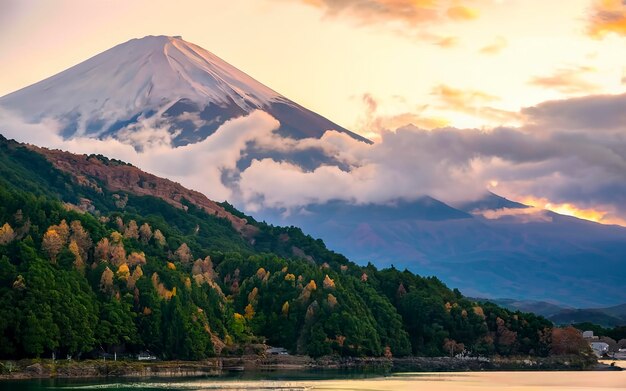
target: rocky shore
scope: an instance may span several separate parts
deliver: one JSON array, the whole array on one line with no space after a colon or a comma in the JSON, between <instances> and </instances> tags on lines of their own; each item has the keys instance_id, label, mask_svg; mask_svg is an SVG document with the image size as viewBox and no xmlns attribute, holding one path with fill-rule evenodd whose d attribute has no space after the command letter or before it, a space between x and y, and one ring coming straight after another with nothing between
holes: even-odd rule
<instances>
[{"instance_id":1,"label":"rocky shore","mask_svg":"<svg viewBox=\"0 0 626 391\"><path fill-rule=\"evenodd\" d=\"M79 361L25 360L0 362L0 379L72 378L139 378L162 377L172 378L183 377L216 376L233 371L310 370L373 370L385 372L449 372L472 371L520 371L529 370L538 371L561 370L617 370L621 368L604 366L595 361L575 356L561 356L542 358L470 358L424 357L380 358L366 357L353 358L335 357L323 357L315 360L307 356L285 355L262 356L249 355L238 357L215 358L201 361L166 361L144 362L125 360L113 361L91 360Z\"/></svg>"}]
</instances>

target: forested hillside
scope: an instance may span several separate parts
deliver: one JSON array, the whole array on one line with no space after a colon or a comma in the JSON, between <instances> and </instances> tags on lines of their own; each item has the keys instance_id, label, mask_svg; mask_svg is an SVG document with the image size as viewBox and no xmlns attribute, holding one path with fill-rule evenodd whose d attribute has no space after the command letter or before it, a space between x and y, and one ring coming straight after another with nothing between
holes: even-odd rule
<instances>
[{"instance_id":1,"label":"forested hillside","mask_svg":"<svg viewBox=\"0 0 626 391\"><path fill-rule=\"evenodd\" d=\"M197 359L234 353L251 343L263 342L315 357L330 354L350 356L446 355L468 350L474 354L491 355L578 353L583 347L566 343L568 330L554 329L547 319L469 300L431 276L427 278L393 268L378 270L372 265L360 266L327 249L322 241L311 238L295 227L274 227L245 216L226 203L218 205L171 182L152 177L125 163L99 156L82 156L30 147L0 138L0 357L9 358L46 356L52 353L84 356L115 351L134 353L147 349L164 359ZM131 178L133 182L125 190L122 185Z\"/></svg>"}]
</instances>

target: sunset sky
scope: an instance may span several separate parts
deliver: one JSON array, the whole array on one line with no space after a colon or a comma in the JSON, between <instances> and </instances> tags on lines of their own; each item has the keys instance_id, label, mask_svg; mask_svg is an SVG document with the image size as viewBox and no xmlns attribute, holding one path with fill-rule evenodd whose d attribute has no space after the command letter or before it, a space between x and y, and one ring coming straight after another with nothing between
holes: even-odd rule
<instances>
[{"instance_id":1,"label":"sunset sky","mask_svg":"<svg viewBox=\"0 0 626 391\"><path fill-rule=\"evenodd\" d=\"M621 0L592 1L588 0L289 0L169 1L31 1L0 0L0 22L3 37L0 41L0 60L5 76L0 81L0 96L45 78L126 40L151 34L178 35L213 52L279 92L346 127L367 135L379 127L394 128L412 122L423 127L447 126L476 127L518 123L518 109L552 99L601 93L618 93L624 90L623 80L626 76L626 53L623 36L626 32L626 9ZM610 12L618 13L610 20L606 14Z\"/></svg>"},{"instance_id":2,"label":"sunset sky","mask_svg":"<svg viewBox=\"0 0 626 391\"><path fill-rule=\"evenodd\" d=\"M147 35L178 35L210 51L289 98L343 126L376 141L381 139L381 132L412 124L423 130L445 127L459 129L474 128L488 132L499 126L509 126L531 134L539 127L568 127L554 115L553 108L568 102L596 102L607 94L611 109L594 111L587 118L614 116L619 125L580 125L576 132L608 146L614 139L623 141L626 130L620 108L626 113L626 100L619 98L626 90L626 0L254 0L202 1L65 1L0 0L0 62L4 77L0 78L0 96L48 77L126 40ZM534 205L598 221L625 224L626 212L618 205L626 196L597 197L583 189L543 193L534 186L502 185L502 178L496 177L488 183L492 190L502 188L500 193ZM617 170L626 165L623 155L616 157ZM606 183L625 179L617 174ZM579 155L595 162L586 152ZM612 187L605 183L599 193ZM556 169L555 175L565 175Z\"/></svg>"}]
</instances>

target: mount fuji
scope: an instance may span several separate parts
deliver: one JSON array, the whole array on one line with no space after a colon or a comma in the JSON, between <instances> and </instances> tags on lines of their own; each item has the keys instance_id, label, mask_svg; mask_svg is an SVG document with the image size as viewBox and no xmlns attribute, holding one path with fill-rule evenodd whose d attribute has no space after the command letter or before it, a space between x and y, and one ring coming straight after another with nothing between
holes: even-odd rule
<instances>
[{"instance_id":1,"label":"mount fuji","mask_svg":"<svg viewBox=\"0 0 626 391\"><path fill-rule=\"evenodd\" d=\"M209 136L227 120L245 115L257 109L267 112L280 122L279 134L297 139L319 137L328 129L348 134L355 139L369 143L366 139L291 101L201 47L185 41L181 37L149 36L123 43L49 78L0 98L0 106L18 113L30 122L37 122L47 117L61 122L63 137L85 136L102 138L109 136L118 137L126 130L132 130L139 122L149 120L152 128L166 129L172 136L172 145L177 146L198 142Z\"/></svg>"}]
</instances>

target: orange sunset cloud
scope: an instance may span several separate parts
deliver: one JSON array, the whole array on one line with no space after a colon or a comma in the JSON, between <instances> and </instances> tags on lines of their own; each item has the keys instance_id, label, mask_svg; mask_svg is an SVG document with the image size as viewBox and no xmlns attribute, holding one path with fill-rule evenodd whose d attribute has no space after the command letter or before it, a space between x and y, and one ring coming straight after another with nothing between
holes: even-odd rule
<instances>
[{"instance_id":1,"label":"orange sunset cloud","mask_svg":"<svg viewBox=\"0 0 626 391\"><path fill-rule=\"evenodd\" d=\"M604 224L612 224L626 226L626 220L613 216L608 211L597 208L581 208L572 203L560 203L552 202L546 198L539 198L531 196L526 196L521 201L522 203L533 207L549 210L561 214Z\"/></svg>"},{"instance_id":2,"label":"orange sunset cloud","mask_svg":"<svg viewBox=\"0 0 626 391\"><path fill-rule=\"evenodd\" d=\"M458 1L440 0L372 0L368 1L350 0L301 0L305 3L324 10L328 14L334 16L343 14L351 17L363 23L382 22L399 22L409 25L414 25L437 21L451 20L456 21L464 21L476 19L479 15L478 11L465 5L458 4Z\"/></svg>"},{"instance_id":3,"label":"orange sunset cloud","mask_svg":"<svg viewBox=\"0 0 626 391\"><path fill-rule=\"evenodd\" d=\"M586 80L585 76L596 71L594 67L580 66L579 67L558 69L550 75L544 76L536 76L530 79L530 84L536 86L549 89L553 89L566 94L573 93L593 93L600 87Z\"/></svg>"},{"instance_id":4,"label":"orange sunset cloud","mask_svg":"<svg viewBox=\"0 0 626 391\"><path fill-rule=\"evenodd\" d=\"M588 31L591 36L595 38L602 38L608 34L615 33L622 36L626 36L626 3L622 0L600 0L594 2L589 20L589 24Z\"/></svg>"}]
</instances>

